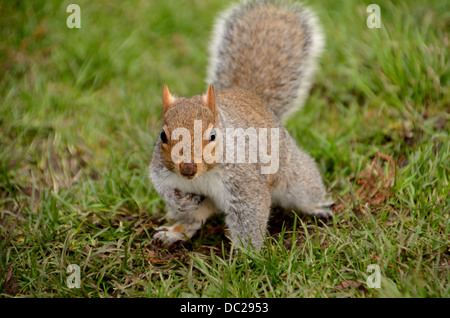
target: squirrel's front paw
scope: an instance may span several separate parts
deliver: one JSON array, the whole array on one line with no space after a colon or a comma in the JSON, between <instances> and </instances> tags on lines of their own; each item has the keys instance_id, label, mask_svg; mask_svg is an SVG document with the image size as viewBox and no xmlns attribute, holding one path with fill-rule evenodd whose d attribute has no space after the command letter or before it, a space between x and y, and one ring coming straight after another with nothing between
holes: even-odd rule
<instances>
[{"instance_id":1,"label":"squirrel's front paw","mask_svg":"<svg viewBox=\"0 0 450 318\"><path fill-rule=\"evenodd\" d=\"M155 230L157 230L153 237L153 240L155 244L164 246L169 247L179 242L184 242L186 241L186 237L180 232L175 231L169 227L161 227Z\"/></svg>"},{"instance_id":2,"label":"squirrel's front paw","mask_svg":"<svg viewBox=\"0 0 450 318\"><path fill-rule=\"evenodd\" d=\"M184 212L194 210L198 207L199 203L203 201L205 198L204 196L195 194L193 193L184 193L177 189L175 189L173 195L174 200L172 200L176 203L176 207L179 212Z\"/></svg>"},{"instance_id":3,"label":"squirrel's front paw","mask_svg":"<svg viewBox=\"0 0 450 318\"><path fill-rule=\"evenodd\" d=\"M155 244L164 246L169 247L179 242L181 243L189 241L200 227L201 223L200 224L196 223L184 223L178 222L173 225L169 226L162 226L156 229L157 232L153 235L153 240Z\"/></svg>"}]
</instances>

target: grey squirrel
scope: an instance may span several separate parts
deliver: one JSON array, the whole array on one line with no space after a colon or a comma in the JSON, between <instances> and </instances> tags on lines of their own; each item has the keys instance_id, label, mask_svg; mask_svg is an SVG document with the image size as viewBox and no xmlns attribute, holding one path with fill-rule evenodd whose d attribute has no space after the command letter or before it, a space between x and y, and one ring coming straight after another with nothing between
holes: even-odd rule
<instances>
[{"instance_id":1,"label":"grey squirrel","mask_svg":"<svg viewBox=\"0 0 450 318\"><path fill-rule=\"evenodd\" d=\"M163 90L163 127L154 149L150 166L150 178L156 190L166 203L167 216L174 224L159 227L153 237L154 241L168 245L191 238L214 212L225 212L225 220L232 240L260 249L262 245L270 212L272 206L296 210L322 218L332 217L331 205L315 161L298 147L295 141L281 123L303 105L310 88L318 57L322 50L324 40L316 18L311 11L299 3L265 0L254 0L237 3L220 15L216 22L210 48L210 57L207 81L209 85L206 94L187 98L173 96L166 85ZM279 138L268 141L267 150L272 155L277 149L277 170L270 173L262 173L262 162L249 162L238 163L222 160L226 154L213 149L224 149L224 144L217 131L229 128L246 130L276 129ZM188 145L181 146L177 128L183 128L191 133ZM200 131L202 136L200 143L194 141L196 122L201 121ZM245 155L249 157L250 147L245 146ZM193 156L200 151L200 159ZM219 160L206 160L212 157Z\"/></svg>"}]
</instances>

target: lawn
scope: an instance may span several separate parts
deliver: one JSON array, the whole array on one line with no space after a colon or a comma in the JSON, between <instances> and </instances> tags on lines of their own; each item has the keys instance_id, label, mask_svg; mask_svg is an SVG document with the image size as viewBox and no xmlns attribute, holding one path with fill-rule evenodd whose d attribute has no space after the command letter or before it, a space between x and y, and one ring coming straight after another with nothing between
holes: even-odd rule
<instances>
[{"instance_id":1,"label":"lawn","mask_svg":"<svg viewBox=\"0 0 450 318\"><path fill-rule=\"evenodd\" d=\"M261 252L245 251L235 253L227 238L227 230L220 215L211 219L189 243L170 250L152 245L153 230L164 221L164 203L154 190L148 178L148 166L153 146L161 126L161 94L164 83L178 96L191 96L204 92L210 33L215 16L230 3L224 0L76 1L81 9L81 28L68 29L66 7L75 1L20 1L0 0L0 297L450 297L449 200L450 153L449 130L450 109L449 54L450 4L445 1L376 1L381 9L381 29L366 26L368 1L307 1L320 18L327 40L313 88L304 108L287 121L287 128L302 147L317 160L326 185L336 202L334 219L325 223L292 211L273 211L266 246ZM81 279L80 288L68 288L68 264L79 265ZM367 282L372 264L380 266L381 288L371 288Z\"/></svg>"}]
</instances>

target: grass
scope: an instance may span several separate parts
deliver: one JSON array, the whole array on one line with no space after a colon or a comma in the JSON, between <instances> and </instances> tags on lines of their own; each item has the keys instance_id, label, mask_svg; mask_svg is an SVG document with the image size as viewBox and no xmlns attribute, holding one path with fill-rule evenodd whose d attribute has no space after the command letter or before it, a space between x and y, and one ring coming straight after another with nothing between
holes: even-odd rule
<instances>
[{"instance_id":1,"label":"grass","mask_svg":"<svg viewBox=\"0 0 450 318\"><path fill-rule=\"evenodd\" d=\"M162 86L166 82L176 95L189 96L204 92L208 40L214 16L228 5L228 0L184 1L165 0L116 2L80 0L82 29L67 29L66 24L68 1L0 1L0 283L0 295L6 297L420 297L449 297L449 195L450 191L449 92L449 5L444 1L380 1L382 29L366 28L368 1L309 1L322 22L327 42L313 89L305 107L288 121L287 127L300 145L316 159L330 191L337 202L333 221L325 224L289 211L273 213L265 248L260 254L248 250L236 255L227 239L222 216L212 218L189 244L174 251L152 246L153 229L163 221L164 204L151 186L147 170L153 145L160 127ZM69 289L66 284L68 264L79 264L81 271L81 288ZM369 288L366 283L370 263L380 265L382 281L380 289Z\"/></svg>"}]
</instances>

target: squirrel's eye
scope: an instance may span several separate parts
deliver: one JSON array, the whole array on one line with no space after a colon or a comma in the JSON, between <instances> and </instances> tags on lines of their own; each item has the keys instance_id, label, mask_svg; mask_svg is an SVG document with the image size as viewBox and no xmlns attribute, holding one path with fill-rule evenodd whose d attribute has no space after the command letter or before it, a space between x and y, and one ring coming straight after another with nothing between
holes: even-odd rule
<instances>
[{"instance_id":1,"label":"squirrel's eye","mask_svg":"<svg viewBox=\"0 0 450 318\"><path fill-rule=\"evenodd\" d=\"M167 136L164 130L162 130L160 135L161 141L165 144L167 144L168 140L167 141Z\"/></svg>"},{"instance_id":2,"label":"squirrel's eye","mask_svg":"<svg viewBox=\"0 0 450 318\"><path fill-rule=\"evenodd\" d=\"M210 133L210 137L209 139L210 141L214 141L216 137L216 133L214 129L215 128L212 128Z\"/></svg>"}]
</instances>

